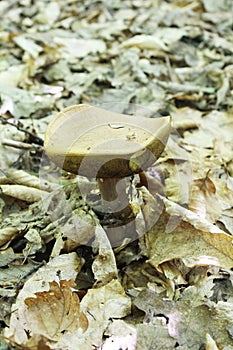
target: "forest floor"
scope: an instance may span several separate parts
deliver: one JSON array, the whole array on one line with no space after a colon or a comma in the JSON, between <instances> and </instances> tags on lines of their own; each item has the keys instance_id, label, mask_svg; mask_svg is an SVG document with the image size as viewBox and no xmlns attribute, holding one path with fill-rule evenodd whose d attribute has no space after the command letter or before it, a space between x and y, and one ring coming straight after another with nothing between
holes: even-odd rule
<instances>
[{"instance_id":1,"label":"forest floor","mask_svg":"<svg viewBox=\"0 0 233 350\"><path fill-rule=\"evenodd\" d=\"M1 25L0 30L0 223L0 349L136 350L188 350L233 350L233 139L233 1L197 0L116 0L112 2L103 0L64 1L2 0L0 4ZM66 173L50 162L44 151L43 143L47 125L57 113L66 107L80 103L89 104L121 113L157 118L171 115L171 134L165 149L158 161L145 172L147 186L139 186L139 176L127 180L130 202L135 214L129 225L123 223L110 227L92 204L100 197L95 180Z\"/></svg>"}]
</instances>

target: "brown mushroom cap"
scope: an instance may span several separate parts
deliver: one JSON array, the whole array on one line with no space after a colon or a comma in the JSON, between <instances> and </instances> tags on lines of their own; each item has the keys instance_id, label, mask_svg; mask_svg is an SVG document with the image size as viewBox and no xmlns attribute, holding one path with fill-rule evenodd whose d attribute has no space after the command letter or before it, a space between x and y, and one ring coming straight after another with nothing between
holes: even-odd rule
<instances>
[{"instance_id":1,"label":"brown mushroom cap","mask_svg":"<svg viewBox=\"0 0 233 350\"><path fill-rule=\"evenodd\" d=\"M45 136L44 148L47 154L52 161L60 167L69 172L89 177L104 178L110 178L115 177L120 178L134 174L146 169L154 163L164 149L170 132L170 117L154 118L147 118L116 113L104 109L82 104L66 108L55 116L48 126Z\"/></svg>"}]
</instances>

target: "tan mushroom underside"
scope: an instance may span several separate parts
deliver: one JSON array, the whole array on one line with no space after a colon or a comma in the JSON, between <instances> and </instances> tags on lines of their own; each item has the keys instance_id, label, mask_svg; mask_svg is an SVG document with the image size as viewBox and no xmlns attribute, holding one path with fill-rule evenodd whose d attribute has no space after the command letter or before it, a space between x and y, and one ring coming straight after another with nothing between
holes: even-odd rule
<instances>
[{"instance_id":1,"label":"tan mushroom underside","mask_svg":"<svg viewBox=\"0 0 233 350\"><path fill-rule=\"evenodd\" d=\"M114 177L120 178L134 174L146 169L154 163L165 147L170 131L170 117L154 118L149 118L120 114L103 109L81 104L72 106L65 109L56 115L50 123L46 132L44 145L46 153L52 161L60 167L67 171L89 177L101 178Z\"/></svg>"}]
</instances>

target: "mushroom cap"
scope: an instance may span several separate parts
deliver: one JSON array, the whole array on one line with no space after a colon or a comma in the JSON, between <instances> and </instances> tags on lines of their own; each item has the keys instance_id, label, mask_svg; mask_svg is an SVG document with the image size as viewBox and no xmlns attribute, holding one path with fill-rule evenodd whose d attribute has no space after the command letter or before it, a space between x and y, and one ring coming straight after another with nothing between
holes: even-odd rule
<instances>
[{"instance_id":1,"label":"mushroom cap","mask_svg":"<svg viewBox=\"0 0 233 350\"><path fill-rule=\"evenodd\" d=\"M56 115L49 124L45 135L44 148L49 158L58 166L69 172L93 178L120 178L137 173L146 169L154 163L160 155L164 149L168 139L170 131L170 117L152 118L147 118L116 113L111 111L84 104L67 107Z\"/></svg>"}]
</instances>

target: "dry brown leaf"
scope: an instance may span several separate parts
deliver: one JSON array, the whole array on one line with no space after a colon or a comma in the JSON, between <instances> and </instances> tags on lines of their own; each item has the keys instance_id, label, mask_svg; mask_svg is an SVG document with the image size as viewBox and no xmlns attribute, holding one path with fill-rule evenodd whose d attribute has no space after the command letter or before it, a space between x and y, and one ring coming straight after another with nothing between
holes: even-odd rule
<instances>
[{"instance_id":1,"label":"dry brown leaf","mask_svg":"<svg viewBox=\"0 0 233 350\"><path fill-rule=\"evenodd\" d=\"M42 191L36 188L33 188L21 185L1 185L0 187L3 194L14 198L28 202L33 202L40 201L42 197L42 195L44 196L48 194L46 191Z\"/></svg>"},{"instance_id":2,"label":"dry brown leaf","mask_svg":"<svg viewBox=\"0 0 233 350\"><path fill-rule=\"evenodd\" d=\"M163 262L178 258L182 259L186 265L191 267L197 265L212 265L222 267L229 269L233 266L233 257L232 236L227 234L216 226L212 225L206 220L201 218L194 213L172 202L159 195L159 204L161 207L161 198L167 211L161 215L159 219L149 230L146 234L141 244L148 257L151 264L156 267ZM156 199L154 205L156 208Z\"/></svg>"},{"instance_id":3,"label":"dry brown leaf","mask_svg":"<svg viewBox=\"0 0 233 350\"><path fill-rule=\"evenodd\" d=\"M197 214L202 218L206 219L212 223L214 223L218 220L221 215L222 211L216 195L216 188L212 180L207 176L203 179L198 179L194 180L191 186L191 192L189 204L189 209Z\"/></svg>"},{"instance_id":4,"label":"dry brown leaf","mask_svg":"<svg viewBox=\"0 0 233 350\"><path fill-rule=\"evenodd\" d=\"M46 341L47 339L40 335L38 335L36 334L27 341L27 343L22 346L20 344L16 343L12 337L10 338L9 339L11 343L16 349L21 350L51 350L51 349L46 343Z\"/></svg>"},{"instance_id":5,"label":"dry brown leaf","mask_svg":"<svg viewBox=\"0 0 233 350\"><path fill-rule=\"evenodd\" d=\"M15 170L10 169L9 171L5 172L5 173L7 177L11 182L16 183L20 185L24 185L30 187L36 188L40 190L48 191L49 190L56 189L58 186L54 183L52 183L48 181L44 181L36 176L30 174L23 170L19 170L13 169Z\"/></svg>"},{"instance_id":6,"label":"dry brown leaf","mask_svg":"<svg viewBox=\"0 0 233 350\"><path fill-rule=\"evenodd\" d=\"M23 344L27 344L28 338L26 330L30 329L30 325L27 321L25 316L27 313L27 306L24 301L29 298L35 298L35 294L39 292L40 293L48 292L50 288L49 282L57 281L58 284L60 280L74 280L81 269L83 262L83 260L76 255L78 254L74 253L64 254L54 258L44 266L40 268L27 280L17 296L16 302L12 306L12 311L11 315L9 328L7 328L5 334L8 338L12 337L15 342L21 345Z\"/></svg>"},{"instance_id":7,"label":"dry brown leaf","mask_svg":"<svg viewBox=\"0 0 233 350\"><path fill-rule=\"evenodd\" d=\"M126 295L124 290L119 281L114 279L103 287L89 289L87 293L80 302L81 309L86 315L88 319L88 327L85 333L80 334L79 330L72 333L65 333L59 340L53 348L58 350L62 349L83 350L88 350L96 348L102 343L104 334L108 326L112 323L112 319L122 318L130 314L131 310L131 299Z\"/></svg>"},{"instance_id":8,"label":"dry brown leaf","mask_svg":"<svg viewBox=\"0 0 233 350\"><path fill-rule=\"evenodd\" d=\"M6 243L7 242L11 241L17 234L20 231L15 227L5 227L7 228L0 229L0 246Z\"/></svg>"},{"instance_id":9,"label":"dry brown leaf","mask_svg":"<svg viewBox=\"0 0 233 350\"><path fill-rule=\"evenodd\" d=\"M35 293L36 298L28 298L24 300L27 307L25 316L30 327L32 334L40 334L52 340L56 340L63 335L63 333L67 331L72 332L81 327L84 332L88 326L88 322L84 313L80 311L80 302L77 294L71 291L73 290L70 288L74 286L73 281L60 280L60 285L54 281L49 283L50 287L49 291Z\"/></svg>"}]
</instances>

